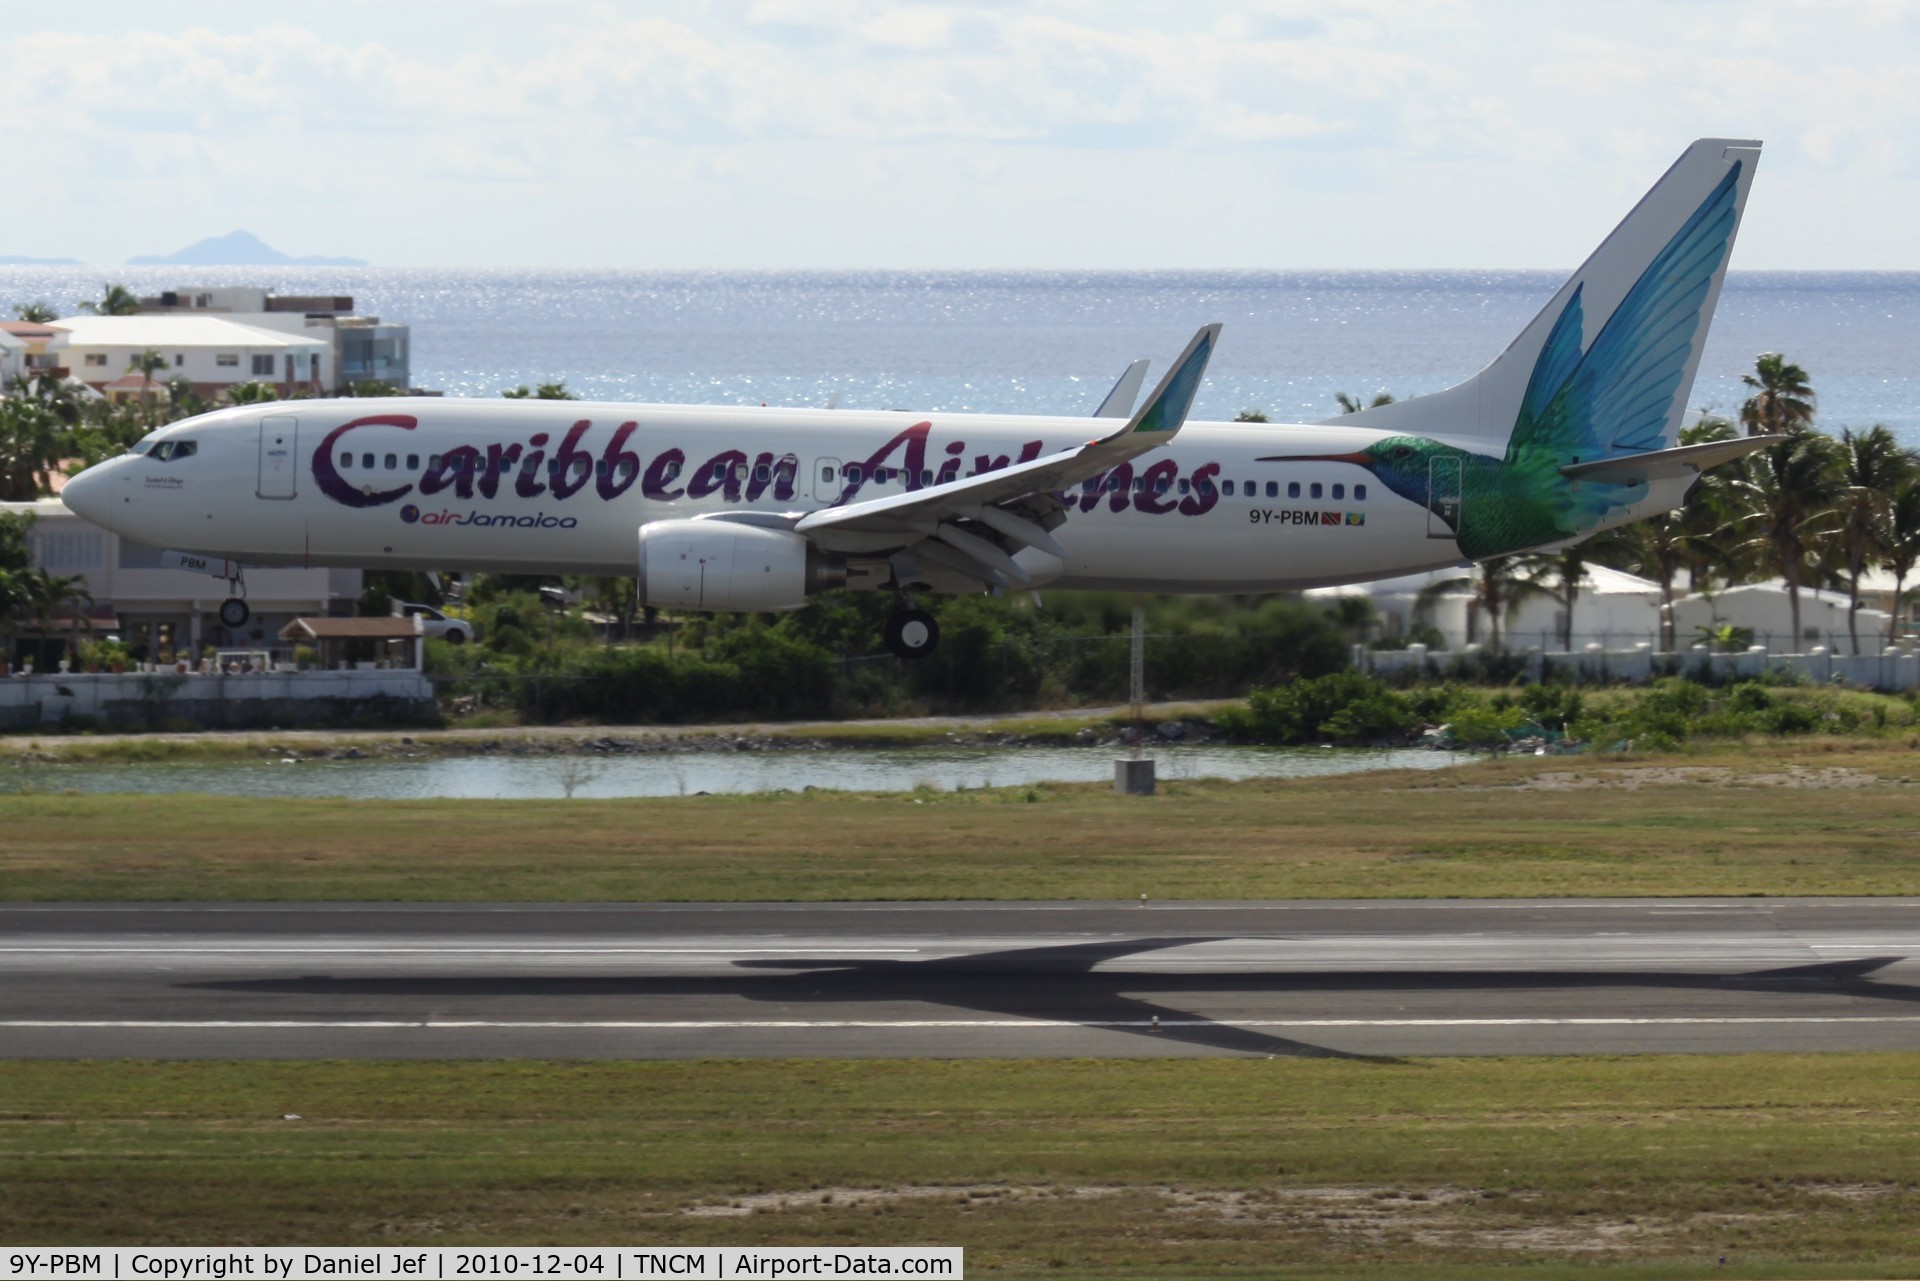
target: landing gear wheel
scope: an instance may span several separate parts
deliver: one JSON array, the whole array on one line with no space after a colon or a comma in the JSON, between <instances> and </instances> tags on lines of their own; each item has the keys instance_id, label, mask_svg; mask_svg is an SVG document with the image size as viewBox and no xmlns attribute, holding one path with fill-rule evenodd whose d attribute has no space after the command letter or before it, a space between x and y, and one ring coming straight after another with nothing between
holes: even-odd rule
<instances>
[{"instance_id":1,"label":"landing gear wheel","mask_svg":"<svg viewBox=\"0 0 1920 1281\"><path fill-rule=\"evenodd\" d=\"M236 629L244 626L251 616L250 608L245 600L235 597L229 597L219 605L218 616L222 624L229 629Z\"/></svg>"},{"instance_id":2,"label":"landing gear wheel","mask_svg":"<svg viewBox=\"0 0 1920 1281\"><path fill-rule=\"evenodd\" d=\"M939 629L935 618L925 611L917 609L896 610L890 617L885 628L885 643L891 652L902 659L920 659L931 653L938 645Z\"/></svg>"}]
</instances>

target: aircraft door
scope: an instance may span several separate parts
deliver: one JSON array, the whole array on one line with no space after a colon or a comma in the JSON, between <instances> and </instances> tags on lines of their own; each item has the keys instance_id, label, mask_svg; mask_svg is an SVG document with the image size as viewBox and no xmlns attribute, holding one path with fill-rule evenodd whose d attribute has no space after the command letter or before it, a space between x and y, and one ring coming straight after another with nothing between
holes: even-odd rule
<instances>
[{"instance_id":1,"label":"aircraft door","mask_svg":"<svg viewBox=\"0 0 1920 1281\"><path fill-rule=\"evenodd\" d=\"M813 494L815 501L827 504L835 503L844 487L840 460L833 458L816 459L813 472Z\"/></svg>"},{"instance_id":2,"label":"aircraft door","mask_svg":"<svg viewBox=\"0 0 1920 1281\"><path fill-rule=\"evenodd\" d=\"M293 499L296 493L297 435L297 416L269 416L260 420L258 431L258 466L257 497L264 499Z\"/></svg>"},{"instance_id":3,"label":"aircraft door","mask_svg":"<svg viewBox=\"0 0 1920 1281\"><path fill-rule=\"evenodd\" d=\"M1462 498L1462 466L1459 457L1436 456L1430 459L1428 538L1452 539L1458 535Z\"/></svg>"}]
</instances>

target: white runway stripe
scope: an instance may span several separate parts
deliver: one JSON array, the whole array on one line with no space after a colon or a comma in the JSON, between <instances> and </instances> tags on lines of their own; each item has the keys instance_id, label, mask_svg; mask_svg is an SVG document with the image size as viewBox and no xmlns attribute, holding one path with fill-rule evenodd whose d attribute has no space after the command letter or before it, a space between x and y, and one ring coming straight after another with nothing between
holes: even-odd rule
<instances>
[{"instance_id":1,"label":"white runway stripe","mask_svg":"<svg viewBox=\"0 0 1920 1281\"><path fill-rule=\"evenodd\" d=\"M1881 1016L1799 1016L1329 1019L1233 1020L1053 1020L1031 1019L985 1020L600 1020L574 1021L461 1020L0 1020L0 1029L51 1030L124 1029L187 1030L411 1029L415 1030L518 1029L547 1031L602 1030L1012 1029L1092 1028L1097 1029L1264 1028L1386 1028L1453 1027L1771 1025L1920 1023L1920 1015Z\"/></svg>"},{"instance_id":2,"label":"white runway stripe","mask_svg":"<svg viewBox=\"0 0 1920 1281\"><path fill-rule=\"evenodd\" d=\"M377 955L744 955L789 954L830 957L848 955L910 955L922 951L918 948L773 947L693 948L643 947L458 947L404 946L390 947L272 946L84 946L0 946L0 954L110 955Z\"/></svg>"}]
</instances>

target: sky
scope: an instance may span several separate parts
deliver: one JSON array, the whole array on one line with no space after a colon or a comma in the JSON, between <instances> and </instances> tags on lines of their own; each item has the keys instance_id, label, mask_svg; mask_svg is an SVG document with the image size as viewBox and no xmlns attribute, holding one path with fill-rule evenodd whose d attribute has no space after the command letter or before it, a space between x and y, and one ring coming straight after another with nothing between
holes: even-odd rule
<instances>
[{"instance_id":1,"label":"sky","mask_svg":"<svg viewBox=\"0 0 1920 1281\"><path fill-rule=\"evenodd\" d=\"M0 252L114 263L244 227L286 253L360 256L380 265L442 267L1027 269L1567 268L1581 260L1693 137L1763 138L1767 145L1733 266L1751 269L1920 269L1920 0L1042 0L924 4L895 0L691 0L607 5L574 0L337 0L321 5L90 3L10 6L0 53L0 105L10 123Z\"/></svg>"}]
</instances>

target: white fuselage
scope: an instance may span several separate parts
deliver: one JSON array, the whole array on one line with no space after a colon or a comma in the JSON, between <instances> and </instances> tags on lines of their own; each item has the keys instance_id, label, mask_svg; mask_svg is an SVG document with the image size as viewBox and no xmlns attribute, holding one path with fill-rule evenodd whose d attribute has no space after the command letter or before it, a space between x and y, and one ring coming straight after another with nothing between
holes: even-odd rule
<instances>
[{"instance_id":1,"label":"white fuselage","mask_svg":"<svg viewBox=\"0 0 1920 1281\"><path fill-rule=\"evenodd\" d=\"M92 468L70 482L66 500L79 513L140 542L255 564L615 575L634 573L637 529L650 522L720 513L797 513L900 493L1053 453L1101 435L1104 423L1083 418L407 398L384 400L298 401L225 410L173 425L142 442L143 450ZM1260 455L1353 452L1380 438L1364 428L1191 422L1168 444L1063 495L1070 514L1053 533L1072 557L1046 586L1175 592L1255 592L1361 581L1457 563L1461 555L1445 524L1352 462L1260 462Z\"/></svg>"}]
</instances>

